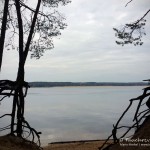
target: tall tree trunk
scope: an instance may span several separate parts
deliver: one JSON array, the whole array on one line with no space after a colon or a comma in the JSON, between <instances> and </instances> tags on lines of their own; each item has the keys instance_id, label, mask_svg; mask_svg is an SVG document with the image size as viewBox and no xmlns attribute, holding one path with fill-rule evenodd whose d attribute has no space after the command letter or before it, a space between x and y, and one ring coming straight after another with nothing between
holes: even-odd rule
<instances>
[{"instance_id":1,"label":"tall tree trunk","mask_svg":"<svg viewBox=\"0 0 150 150\"><path fill-rule=\"evenodd\" d=\"M23 132L22 128L22 124L24 120L24 99L23 92L23 88L19 88L19 96L18 103L17 118L17 134L20 138L21 137Z\"/></svg>"},{"instance_id":2,"label":"tall tree trunk","mask_svg":"<svg viewBox=\"0 0 150 150\"><path fill-rule=\"evenodd\" d=\"M3 15L2 24L1 29L0 44L0 72L1 70L2 62L3 52L4 46L5 36L6 30L7 18L8 10L9 0L5 0L4 8Z\"/></svg>"},{"instance_id":3,"label":"tall tree trunk","mask_svg":"<svg viewBox=\"0 0 150 150\"><path fill-rule=\"evenodd\" d=\"M24 54L24 63L25 63L29 50L29 49L31 42L34 31L35 23L36 25L37 15L38 15L41 3L41 0L38 0L37 6L35 11L33 19L30 30L28 38L25 49Z\"/></svg>"},{"instance_id":4,"label":"tall tree trunk","mask_svg":"<svg viewBox=\"0 0 150 150\"><path fill-rule=\"evenodd\" d=\"M14 135L14 127L15 121L16 109L18 98L18 90L16 90L14 94L13 102L12 111L11 124L11 135Z\"/></svg>"},{"instance_id":5,"label":"tall tree trunk","mask_svg":"<svg viewBox=\"0 0 150 150\"><path fill-rule=\"evenodd\" d=\"M16 81L17 85L17 87L15 91L15 94L13 102L12 114L11 129L11 133L15 133L14 132L18 135L17 136L21 137L23 132L22 127L22 123L25 122L24 117L24 107L25 103L23 90L24 82L24 67L28 53L30 44L32 39L32 36L34 32L35 22L36 24L37 17L39 10L41 2L41 0L38 0L38 3L36 9L31 26L31 27L28 38L25 49L23 52L24 47L23 46L23 26L21 13L19 1L17 0L15 0L16 6L17 15L19 31L19 64L17 77ZM17 116L16 130L14 130L14 128L15 123L15 119Z\"/></svg>"},{"instance_id":6,"label":"tall tree trunk","mask_svg":"<svg viewBox=\"0 0 150 150\"><path fill-rule=\"evenodd\" d=\"M23 26L21 14L20 4L18 0L15 0L17 15L19 31L19 64L17 77L16 81L17 87L15 91L15 93L16 95L14 96L12 112L13 115L11 123L11 133L13 133L15 122L15 117L18 117L17 118L16 130L17 136L21 137L22 135L23 130L22 129L22 125L24 117L24 97L23 92L24 76L24 61L23 44ZM16 116L14 115L16 114Z\"/></svg>"}]
</instances>

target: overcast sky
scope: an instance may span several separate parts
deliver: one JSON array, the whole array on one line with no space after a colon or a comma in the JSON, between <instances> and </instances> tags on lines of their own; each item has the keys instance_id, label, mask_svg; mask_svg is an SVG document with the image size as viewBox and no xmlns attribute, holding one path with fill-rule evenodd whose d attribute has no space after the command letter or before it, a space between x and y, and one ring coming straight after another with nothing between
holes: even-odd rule
<instances>
[{"instance_id":1,"label":"overcast sky","mask_svg":"<svg viewBox=\"0 0 150 150\"><path fill-rule=\"evenodd\" d=\"M125 0L78 0L72 0L72 2L59 10L65 15L68 26L63 32L62 30L62 35L55 39L54 42L55 48L49 51L47 51L41 59L37 60L28 58L25 69L26 69L25 77L27 81L59 81L88 82L92 81L101 82L139 82L145 79L150 79L150 14L146 17L148 21L147 20L146 31L147 35L143 38L144 45L140 47L129 45L123 47L115 44L115 34L112 28L117 27L125 23L129 23L136 20L142 16L150 7L150 0L135 0L126 7L125 8L125 4L129 1ZM4 58L3 62L2 71L0 75L0 79L10 79L15 80L18 63L18 53L13 50L4 53Z\"/></svg>"}]
</instances>

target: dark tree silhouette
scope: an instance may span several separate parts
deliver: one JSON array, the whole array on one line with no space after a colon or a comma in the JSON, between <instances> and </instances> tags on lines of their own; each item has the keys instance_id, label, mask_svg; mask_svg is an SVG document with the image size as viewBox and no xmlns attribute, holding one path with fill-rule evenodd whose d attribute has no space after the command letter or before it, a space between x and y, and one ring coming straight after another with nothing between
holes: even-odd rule
<instances>
[{"instance_id":1,"label":"dark tree silhouette","mask_svg":"<svg viewBox=\"0 0 150 150\"><path fill-rule=\"evenodd\" d=\"M143 43L142 38L146 34L144 30L145 29L146 21L145 17L147 16L150 11L150 8L141 18L131 23L128 23L121 27L122 28L116 29L118 28L113 28L116 33L115 36L120 40L118 41L117 39L116 43L123 46L126 44L134 44L136 47L136 45L140 45L140 47ZM134 0L130 0L126 5L126 6L131 2Z\"/></svg>"},{"instance_id":2,"label":"dark tree silhouette","mask_svg":"<svg viewBox=\"0 0 150 150\"><path fill-rule=\"evenodd\" d=\"M128 135L129 132L133 129L135 129L135 133L137 132L144 122L146 122L146 120L150 119L150 86L147 87L143 89L143 93L139 96L130 100L130 102L128 106L122 114L118 120L114 126L113 124L113 129L111 134L106 140L103 145L98 149L100 150L108 150L113 144L117 144L119 143L119 139L123 138ZM146 18L145 20L146 15L150 12L150 8L141 18L134 22L133 23L125 24L121 29L113 28L114 29L116 33L115 35L119 40L120 41L116 41L116 43L123 46L126 44L130 44L139 45L141 46L143 43L142 39L143 35L147 35L146 34L144 31L144 27L146 23ZM134 102L136 102L138 103L136 108L135 113L133 117L133 124L130 126L120 126L120 123L123 118L131 107ZM117 135L118 130L123 128L127 130L119 137ZM111 138L113 138L113 142L112 144L108 144L108 140ZM134 0L130 0L126 5L126 6L133 1ZM150 79L146 80L143 80L150 82ZM133 137L133 135L128 136L131 137Z\"/></svg>"},{"instance_id":3,"label":"dark tree silhouette","mask_svg":"<svg viewBox=\"0 0 150 150\"><path fill-rule=\"evenodd\" d=\"M66 24L63 22L64 18L56 9L60 4L63 5L69 4L70 0L35 0L36 4L36 8L33 8L34 5L31 5L32 1L18 0L4 0L4 8L0 14L1 25L0 44L0 68L1 70L3 54L4 47L4 43L7 49L17 49L19 56L18 71L16 81L4 80L0 80L0 102L4 101L4 98L12 96L13 97L12 112L9 114L5 114L0 117L1 118L8 116L12 117L11 118L11 123L7 126L0 129L0 131L7 130L5 129L10 129L10 134L15 136L24 137L24 133L27 132L32 136L32 141L34 141L36 136L40 146L40 136L41 132L37 132L34 128L31 127L24 117L24 113L25 99L29 86L28 82L24 81L25 72L24 68L29 51L31 52L31 58L35 58L39 59L43 54L45 50L49 50L53 48L53 42L52 38L61 34L60 30L65 28ZM7 28L11 36L6 38L9 42L5 42L5 36ZM18 39L18 45L16 48L14 40Z\"/></svg>"},{"instance_id":4,"label":"dark tree silhouette","mask_svg":"<svg viewBox=\"0 0 150 150\"><path fill-rule=\"evenodd\" d=\"M2 22L1 29L0 44L0 71L1 69L2 60L4 45L5 38L6 28L7 20L8 10L9 0L5 0L4 8L3 13Z\"/></svg>"}]
</instances>

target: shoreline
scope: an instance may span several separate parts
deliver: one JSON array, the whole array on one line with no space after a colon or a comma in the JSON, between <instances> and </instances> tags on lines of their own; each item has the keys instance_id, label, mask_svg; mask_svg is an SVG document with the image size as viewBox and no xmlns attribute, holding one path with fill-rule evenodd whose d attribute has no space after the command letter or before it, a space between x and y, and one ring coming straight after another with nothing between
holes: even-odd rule
<instances>
[{"instance_id":1,"label":"shoreline","mask_svg":"<svg viewBox=\"0 0 150 150\"><path fill-rule=\"evenodd\" d=\"M53 144L62 144L71 143L75 143L82 142L80 143L89 142L94 142L101 141L99 142L107 140L105 139L98 139L96 140L84 140L70 141L64 141L54 142L48 143L48 145ZM114 139L109 139L112 141Z\"/></svg>"},{"instance_id":2,"label":"shoreline","mask_svg":"<svg viewBox=\"0 0 150 150\"><path fill-rule=\"evenodd\" d=\"M46 87L79 87L94 86L105 86L103 87L108 86L149 86L149 84L144 82L29 82L30 87L43 87L41 88Z\"/></svg>"},{"instance_id":3,"label":"shoreline","mask_svg":"<svg viewBox=\"0 0 150 150\"><path fill-rule=\"evenodd\" d=\"M98 148L102 146L102 145L105 141L107 139L102 139L98 140L84 140L74 141L70 141L56 142L48 143L48 146L44 146L43 149L44 150L98 150ZM113 142L113 141L111 138L108 142L108 144L114 143Z\"/></svg>"}]
</instances>

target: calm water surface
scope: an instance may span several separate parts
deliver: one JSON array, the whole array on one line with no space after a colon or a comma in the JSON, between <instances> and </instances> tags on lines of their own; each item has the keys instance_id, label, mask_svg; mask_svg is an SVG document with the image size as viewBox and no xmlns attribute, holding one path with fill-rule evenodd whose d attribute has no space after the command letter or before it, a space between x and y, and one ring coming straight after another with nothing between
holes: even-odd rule
<instances>
[{"instance_id":1,"label":"calm water surface","mask_svg":"<svg viewBox=\"0 0 150 150\"><path fill-rule=\"evenodd\" d=\"M65 87L43 88L33 88L29 89L29 93L26 99L25 116L31 126L38 130L42 132L41 139L43 145L51 142L71 140L83 140L100 139L107 138L111 132L113 124L115 124L118 119L129 103L129 99L139 96L139 94L142 94L142 89L145 88L140 86L126 87L117 86L109 87L102 87ZM0 104L0 114L7 113L11 110L10 99ZM135 110L136 102L130 111L121 123L124 124L130 124ZM7 119L0 121L0 124L6 124L11 120Z\"/></svg>"}]
</instances>

